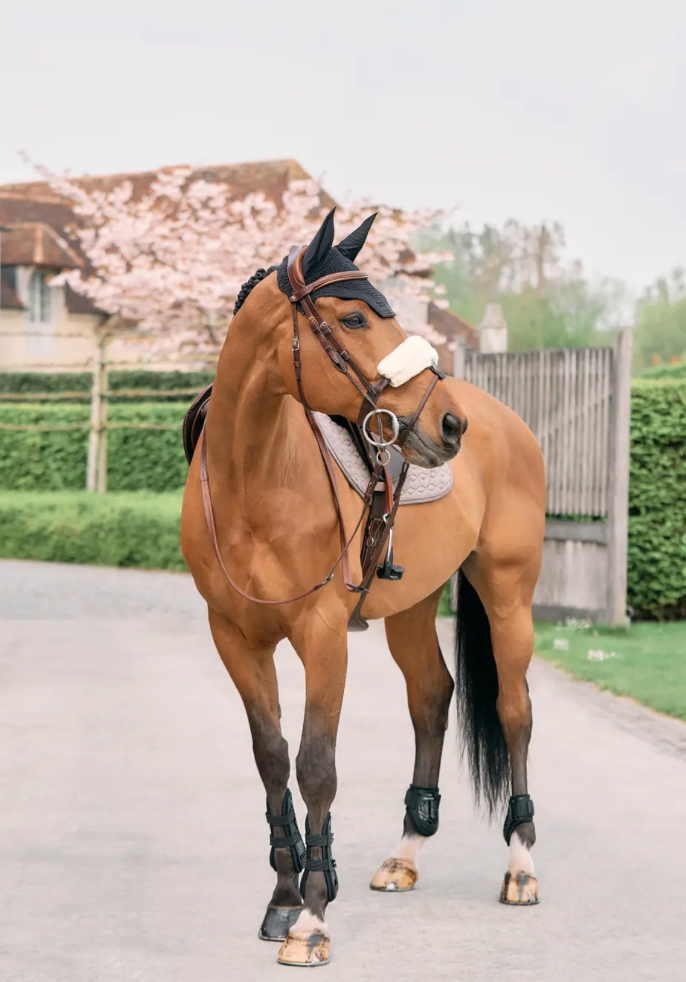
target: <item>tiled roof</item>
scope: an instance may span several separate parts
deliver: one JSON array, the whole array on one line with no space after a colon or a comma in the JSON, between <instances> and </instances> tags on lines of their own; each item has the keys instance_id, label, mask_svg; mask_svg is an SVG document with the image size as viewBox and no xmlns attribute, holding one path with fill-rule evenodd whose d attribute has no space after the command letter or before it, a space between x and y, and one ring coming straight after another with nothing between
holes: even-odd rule
<instances>
[{"instance_id":1,"label":"tiled roof","mask_svg":"<svg viewBox=\"0 0 686 982\"><path fill-rule=\"evenodd\" d=\"M83 221L74 215L70 201L57 193L45 182L0 185L0 223L11 227L21 224L39 222L48 225L69 242L68 228ZM274 161L194 168L188 179L228 184L232 198L244 197L247 192L261 191L272 200L279 198L291 181L310 177L295 160ZM158 171L77 178L77 183L87 190L109 191L126 181L131 181L135 198L140 198L148 190L158 174L173 171L176 167L165 167ZM324 204L335 203L328 195L324 195Z\"/></svg>"},{"instance_id":2,"label":"tiled roof","mask_svg":"<svg viewBox=\"0 0 686 982\"><path fill-rule=\"evenodd\" d=\"M10 233L4 233L1 256L3 265L20 265L67 269L74 269L81 265L81 261L75 250L49 225L42 222L32 222L14 226Z\"/></svg>"}]
</instances>

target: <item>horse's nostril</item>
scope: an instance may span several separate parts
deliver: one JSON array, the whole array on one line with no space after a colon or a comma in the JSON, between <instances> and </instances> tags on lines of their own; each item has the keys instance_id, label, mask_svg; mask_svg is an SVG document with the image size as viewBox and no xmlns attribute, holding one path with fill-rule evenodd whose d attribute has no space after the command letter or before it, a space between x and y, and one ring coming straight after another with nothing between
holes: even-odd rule
<instances>
[{"instance_id":1,"label":"horse's nostril","mask_svg":"<svg viewBox=\"0 0 686 982\"><path fill-rule=\"evenodd\" d=\"M447 412L442 419L442 431L444 442L453 446L457 444L463 431L463 425L461 420L457 417Z\"/></svg>"}]
</instances>

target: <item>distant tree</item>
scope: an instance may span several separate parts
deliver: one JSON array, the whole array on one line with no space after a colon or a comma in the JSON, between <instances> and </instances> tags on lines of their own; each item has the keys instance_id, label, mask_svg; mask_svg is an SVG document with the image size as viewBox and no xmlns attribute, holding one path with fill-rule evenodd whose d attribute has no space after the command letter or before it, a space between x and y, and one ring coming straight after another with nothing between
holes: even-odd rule
<instances>
[{"instance_id":1,"label":"distant tree","mask_svg":"<svg viewBox=\"0 0 686 982\"><path fill-rule=\"evenodd\" d=\"M684 269L677 268L667 277L660 278L646 290L639 302L637 312L637 320L634 338L634 352L636 361L641 368L676 362L686 359L686 274Z\"/></svg>"},{"instance_id":2,"label":"distant tree","mask_svg":"<svg viewBox=\"0 0 686 982\"><path fill-rule=\"evenodd\" d=\"M434 279L445 288L450 308L473 323L478 324L489 301L501 302L509 328L511 350L521 350L536 348L586 346L605 342L604 328L617 326L623 299L623 284L609 280L592 283L587 280L580 261L564 261L565 237L563 227L556 223L528 226L510 219L501 229L488 224L478 231L467 225L457 228L433 230L426 243L453 253L453 260L434 269Z\"/></svg>"}]
</instances>

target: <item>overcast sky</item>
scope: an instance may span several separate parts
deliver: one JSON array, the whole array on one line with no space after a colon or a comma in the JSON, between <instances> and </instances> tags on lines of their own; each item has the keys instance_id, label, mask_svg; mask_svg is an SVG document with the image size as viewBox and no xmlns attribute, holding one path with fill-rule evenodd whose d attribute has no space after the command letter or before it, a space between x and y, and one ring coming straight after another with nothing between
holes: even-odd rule
<instances>
[{"instance_id":1,"label":"overcast sky","mask_svg":"<svg viewBox=\"0 0 686 982\"><path fill-rule=\"evenodd\" d=\"M93 174L148 169L176 163L209 164L294 157L313 175L321 175L333 196L368 196L396 205L461 206L463 216L474 222L559 220L566 226L570 255L580 255L589 271L625 278L635 289L686 260L686 6L681 0L576 0L567 4L550 0L271 0L109 0L32 0L32 4L6 3L0 16L0 182L32 179L32 171L16 157L20 149L54 169Z\"/></svg>"}]
</instances>

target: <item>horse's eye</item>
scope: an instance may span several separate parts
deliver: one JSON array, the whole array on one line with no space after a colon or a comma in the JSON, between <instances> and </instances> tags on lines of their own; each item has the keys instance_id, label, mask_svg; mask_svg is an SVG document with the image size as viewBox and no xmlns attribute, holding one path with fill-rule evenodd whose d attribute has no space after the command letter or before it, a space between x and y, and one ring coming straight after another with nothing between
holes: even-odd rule
<instances>
[{"instance_id":1,"label":"horse's eye","mask_svg":"<svg viewBox=\"0 0 686 982\"><path fill-rule=\"evenodd\" d=\"M364 329L367 325L367 315L363 312L354 312L342 318L341 322L343 326L349 329Z\"/></svg>"}]
</instances>

